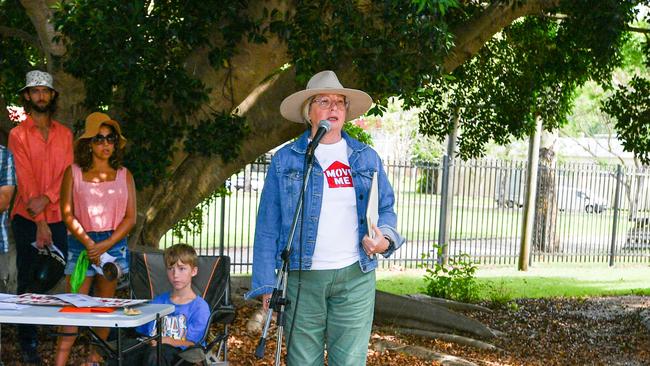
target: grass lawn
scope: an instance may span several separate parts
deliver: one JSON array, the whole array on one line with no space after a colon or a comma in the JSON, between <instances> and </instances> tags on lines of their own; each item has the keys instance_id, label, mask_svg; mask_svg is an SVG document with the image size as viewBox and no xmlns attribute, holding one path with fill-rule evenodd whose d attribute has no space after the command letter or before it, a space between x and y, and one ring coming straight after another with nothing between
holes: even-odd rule
<instances>
[{"instance_id":1,"label":"grass lawn","mask_svg":"<svg viewBox=\"0 0 650 366\"><path fill-rule=\"evenodd\" d=\"M479 267L477 274L478 282L483 285L480 297L485 300L491 300L497 297L514 299L519 298L572 297L634 294L639 295L650 295L650 265L633 265L629 264L611 267L601 264L564 264L540 264L530 268L527 272L517 271L515 267ZM425 285L423 278L425 272L421 270L411 270L403 272L379 271L377 275L377 289L399 294L408 294L421 292Z\"/></svg>"}]
</instances>

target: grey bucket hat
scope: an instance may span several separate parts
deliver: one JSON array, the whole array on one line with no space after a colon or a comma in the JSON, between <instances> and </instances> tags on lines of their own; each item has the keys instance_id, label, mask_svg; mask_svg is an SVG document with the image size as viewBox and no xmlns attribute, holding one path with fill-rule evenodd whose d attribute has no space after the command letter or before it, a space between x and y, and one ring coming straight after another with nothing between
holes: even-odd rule
<instances>
[{"instance_id":1,"label":"grey bucket hat","mask_svg":"<svg viewBox=\"0 0 650 366\"><path fill-rule=\"evenodd\" d=\"M53 86L53 79L52 75L46 72L38 70L29 71L26 75L26 85L18 91L21 92L30 87L45 86L55 91L57 90Z\"/></svg>"}]
</instances>

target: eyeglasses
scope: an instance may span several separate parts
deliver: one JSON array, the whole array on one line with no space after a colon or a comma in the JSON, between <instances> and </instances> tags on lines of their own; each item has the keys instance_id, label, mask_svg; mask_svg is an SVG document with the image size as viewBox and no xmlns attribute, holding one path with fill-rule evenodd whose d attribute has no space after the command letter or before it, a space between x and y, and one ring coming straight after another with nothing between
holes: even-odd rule
<instances>
[{"instance_id":1,"label":"eyeglasses","mask_svg":"<svg viewBox=\"0 0 650 366\"><path fill-rule=\"evenodd\" d=\"M106 141L109 144L113 145L117 142L118 138L117 134L113 134L105 135L98 134L90 139L93 144L102 144Z\"/></svg>"},{"instance_id":2,"label":"eyeglasses","mask_svg":"<svg viewBox=\"0 0 650 366\"><path fill-rule=\"evenodd\" d=\"M320 98L316 98L312 100L312 104L313 103L317 104L322 110L331 109L334 104L335 104L338 109L346 109L349 107L349 103L347 100L343 99L332 99L327 97L324 97Z\"/></svg>"}]
</instances>

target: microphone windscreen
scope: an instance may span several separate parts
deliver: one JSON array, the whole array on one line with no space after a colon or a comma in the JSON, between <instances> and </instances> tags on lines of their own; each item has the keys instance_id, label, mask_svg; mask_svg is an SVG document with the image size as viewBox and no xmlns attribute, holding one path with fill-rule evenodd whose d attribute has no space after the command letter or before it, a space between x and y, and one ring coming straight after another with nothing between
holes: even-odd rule
<instances>
[{"instance_id":1,"label":"microphone windscreen","mask_svg":"<svg viewBox=\"0 0 650 366\"><path fill-rule=\"evenodd\" d=\"M319 123L319 128L323 128L327 131L325 132L329 132L331 125L329 121L325 120L321 120Z\"/></svg>"}]
</instances>

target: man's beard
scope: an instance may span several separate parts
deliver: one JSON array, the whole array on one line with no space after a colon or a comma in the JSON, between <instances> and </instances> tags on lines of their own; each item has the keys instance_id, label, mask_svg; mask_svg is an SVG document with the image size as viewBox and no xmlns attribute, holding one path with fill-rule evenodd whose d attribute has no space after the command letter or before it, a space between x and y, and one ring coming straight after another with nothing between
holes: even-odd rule
<instances>
[{"instance_id":1,"label":"man's beard","mask_svg":"<svg viewBox=\"0 0 650 366\"><path fill-rule=\"evenodd\" d=\"M50 100L46 105L42 107L34 103L34 102L30 100L26 102L29 104L29 110L34 111L45 114L46 113L53 113L55 109L55 104L54 100Z\"/></svg>"}]
</instances>

